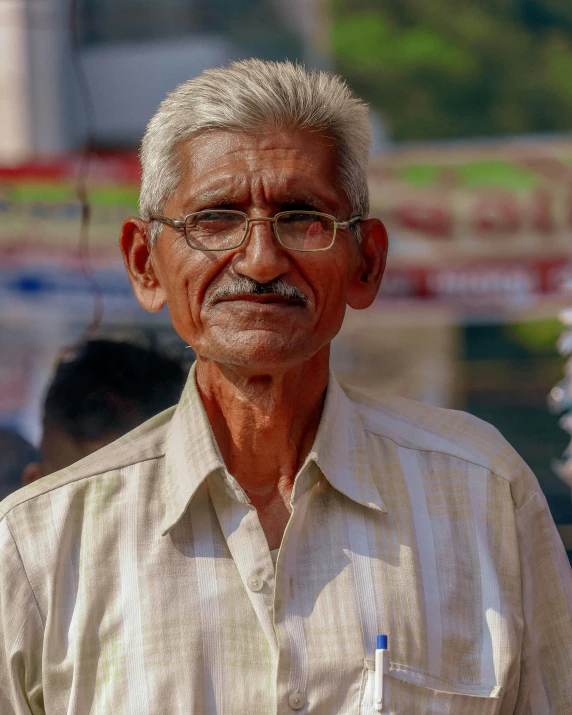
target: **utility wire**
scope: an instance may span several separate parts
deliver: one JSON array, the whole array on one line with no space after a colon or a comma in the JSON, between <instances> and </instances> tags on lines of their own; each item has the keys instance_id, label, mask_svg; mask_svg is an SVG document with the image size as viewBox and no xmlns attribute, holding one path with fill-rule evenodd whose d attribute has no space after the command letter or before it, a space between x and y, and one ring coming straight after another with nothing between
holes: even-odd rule
<instances>
[{"instance_id":1,"label":"utility wire","mask_svg":"<svg viewBox=\"0 0 572 715\"><path fill-rule=\"evenodd\" d=\"M88 340L95 334L101 323L104 310L104 303L102 289L95 277L90 257L90 237L91 211L87 186L87 182L94 138L94 121L95 111L87 77L83 65L80 53L78 0L70 0L69 11L69 31L72 65L79 89L81 102L83 108L85 123L85 137L78 165L75 186L76 195L81 207L81 214L78 245L81 270L92 291L93 301L93 310L92 319L84 331L83 339Z\"/></svg>"}]
</instances>

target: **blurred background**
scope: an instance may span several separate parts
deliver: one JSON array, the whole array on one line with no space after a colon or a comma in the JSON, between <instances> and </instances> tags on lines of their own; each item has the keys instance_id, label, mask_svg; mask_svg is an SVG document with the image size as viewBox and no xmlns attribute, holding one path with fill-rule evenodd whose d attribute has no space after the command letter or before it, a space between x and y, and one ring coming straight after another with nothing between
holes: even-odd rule
<instances>
[{"instance_id":1,"label":"blurred background","mask_svg":"<svg viewBox=\"0 0 572 715\"><path fill-rule=\"evenodd\" d=\"M386 221L392 242L384 287L374 307L363 313L350 313L334 348L334 364L341 380L443 406L466 410L496 425L536 472L568 550L572 548L572 505L567 454L566 410L572 406L567 378L569 308L572 304L572 5L569 0L157 0L0 0L0 426L13 428L36 446L40 439L42 398L55 364L66 347L85 337L125 339L160 347L188 362L193 358L169 325L168 314L148 315L136 304L124 273L117 242L121 220L137 211L139 168L136 151L146 123L167 91L206 68L249 56L278 60L286 58L340 73L370 105L373 142L370 170L372 213Z\"/></svg>"}]
</instances>

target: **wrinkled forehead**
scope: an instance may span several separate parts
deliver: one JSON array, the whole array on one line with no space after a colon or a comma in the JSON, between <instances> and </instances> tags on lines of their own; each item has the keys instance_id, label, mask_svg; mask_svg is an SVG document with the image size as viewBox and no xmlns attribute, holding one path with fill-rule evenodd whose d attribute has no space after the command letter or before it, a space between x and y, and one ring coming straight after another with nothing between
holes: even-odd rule
<instances>
[{"instance_id":1,"label":"wrinkled forehead","mask_svg":"<svg viewBox=\"0 0 572 715\"><path fill-rule=\"evenodd\" d=\"M306 129L274 129L258 133L223 130L212 130L186 140L177 147L177 158L180 180L176 193L179 200L191 202L198 197L220 204L246 201L249 196L263 197L269 201L281 201L293 199L315 199L331 210L339 209L346 196L340 187L336 144L327 134Z\"/></svg>"}]
</instances>

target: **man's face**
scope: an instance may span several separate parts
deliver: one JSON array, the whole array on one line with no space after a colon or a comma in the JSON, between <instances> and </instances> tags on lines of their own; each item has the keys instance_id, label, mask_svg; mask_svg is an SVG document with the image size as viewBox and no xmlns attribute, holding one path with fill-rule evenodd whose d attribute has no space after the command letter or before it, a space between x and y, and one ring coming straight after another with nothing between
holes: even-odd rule
<instances>
[{"instance_id":1,"label":"man's face","mask_svg":"<svg viewBox=\"0 0 572 715\"><path fill-rule=\"evenodd\" d=\"M253 223L245 242L237 249L213 252L204 252L189 248L182 233L165 225L151 254L152 267L161 291L168 304L172 321L178 333L200 355L219 362L255 369L285 368L305 361L329 344L340 328L344 316L348 289L363 266L363 259L354 234L348 229L339 229L333 247L327 251L312 253L293 252L285 249L276 240L270 222ZM189 141L180 148L182 180L163 210L166 216L179 219L192 212L212 208L241 210L251 217L271 217L283 210L304 209L327 213L342 221L351 217L350 203L337 182L336 152L332 141L321 134L307 130L276 130L258 134L224 131L212 132ZM221 300L216 293L245 276L264 285L278 278L302 293L308 300L304 303L275 296L244 294Z\"/></svg>"}]
</instances>

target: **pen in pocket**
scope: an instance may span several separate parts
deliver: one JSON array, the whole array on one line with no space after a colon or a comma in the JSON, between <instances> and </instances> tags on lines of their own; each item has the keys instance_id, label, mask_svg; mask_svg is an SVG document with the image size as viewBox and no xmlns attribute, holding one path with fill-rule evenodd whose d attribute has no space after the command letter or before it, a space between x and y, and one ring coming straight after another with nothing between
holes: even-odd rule
<instances>
[{"instance_id":1,"label":"pen in pocket","mask_svg":"<svg viewBox=\"0 0 572 715\"><path fill-rule=\"evenodd\" d=\"M384 675L387 670L389 665L388 658L388 640L387 635L381 634L377 636L377 644L375 654L374 689L374 707L377 712L382 712L383 708L384 688Z\"/></svg>"}]
</instances>

